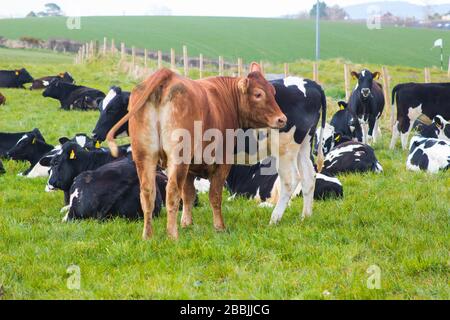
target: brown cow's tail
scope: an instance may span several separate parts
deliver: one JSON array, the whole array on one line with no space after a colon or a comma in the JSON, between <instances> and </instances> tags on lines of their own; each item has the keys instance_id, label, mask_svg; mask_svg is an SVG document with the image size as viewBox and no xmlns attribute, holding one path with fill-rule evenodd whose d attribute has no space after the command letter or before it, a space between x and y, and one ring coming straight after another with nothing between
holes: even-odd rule
<instances>
[{"instance_id":1,"label":"brown cow's tail","mask_svg":"<svg viewBox=\"0 0 450 320\"><path fill-rule=\"evenodd\" d=\"M317 172L321 172L322 169L324 164L323 141L323 135L326 123L326 112L327 106L326 97L324 92L322 88L320 88L321 94L322 115L321 127L319 137L318 149L317 168Z\"/></svg>"},{"instance_id":2,"label":"brown cow's tail","mask_svg":"<svg viewBox=\"0 0 450 320\"><path fill-rule=\"evenodd\" d=\"M120 120L114 125L108 133L106 139L108 143L111 153L114 157L118 157L118 147L115 141L115 137L117 130L127 122L130 118L134 116L136 112L140 110L146 103L148 99L157 87L167 80L174 74L172 70L166 69L160 69L153 74L137 87L133 91L130 97L130 100L128 108L129 112Z\"/></svg>"}]
</instances>

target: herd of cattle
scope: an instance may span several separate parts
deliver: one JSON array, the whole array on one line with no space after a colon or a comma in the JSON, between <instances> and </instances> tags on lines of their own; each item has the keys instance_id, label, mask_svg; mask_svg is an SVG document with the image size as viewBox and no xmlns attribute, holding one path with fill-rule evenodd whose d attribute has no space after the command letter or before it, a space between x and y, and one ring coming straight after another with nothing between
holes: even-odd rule
<instances>
[{"instance_id":1,"label":"herd of cattle","mask_svg":"<svg viewBox=\"0 0 450 320\"><path fill-rule=\"evenodd\" d=\"M151 218L159 214L163 205L167 208L168 232L171 237L177 238L177 216L180 200L183 200L182 226L192 225L192 207L198 204L197 193L209 191L215 229L222 230L224 226L221 210L222 188L226 187L234 197L241 196L258 199L262 206L274 206L271 224L280 220L292 196L303 194L303 217L311 216L313 199L339 198L344 196L343 187L337 176L342 173L361 172L383 172L370 144L377 141L381 134L379 123L385 103L381 85L376 81L381 74L367 70L351 73L358 82L348 102L339 101L339 110L332 117L330 124L326 123L326 98L322 87L311 80L295 77L267 81L257 64L253 63L248 77L213 77L195 81L182 77L168 69L160 69L129 93L114 85L106 95L100 90L77 85L69 73L35 79L24 69L0 72L0 88L25 88L24 84L31 83L30 90L43 89L43 96L59 100L62 109L99 110L100 116L91 134L76 134L73 138L61 137L57 146L48 143L37 127L29 132L0 133L0 158L30 162L29 168L19 175L32 178L49 176L46 191L62 190L65 196L64 221L89 218L103 219L114 216L133 218L144 217L144 239L152 235ZM392 104L397 106L397 115L390 147L393 149L399 136L404 150L408 145L408 135L414 130L406 165L409 170L423 170L433 173L450 168L450 83L404 83L396 86L392 93ZM228 129L255 129L268 127L278 130L277 154L267 149L268 158L253 164L175 164L174 144L168 137L173 128L184 128L192 132L194 121L203 121L203 130L214 128L224 132ZM113 138L130 135L131 145L116 146ZM272 165L272 160L277 162L277 173L266 174L264 170ZM0 93L0 106L8 101ZM107 140L111 149L100 147ZM5 172L0 159L0 174ZM317 154L317 165L313 162ZM200 146L192 145L192 150Z\"/></svg>"}]
</instances>

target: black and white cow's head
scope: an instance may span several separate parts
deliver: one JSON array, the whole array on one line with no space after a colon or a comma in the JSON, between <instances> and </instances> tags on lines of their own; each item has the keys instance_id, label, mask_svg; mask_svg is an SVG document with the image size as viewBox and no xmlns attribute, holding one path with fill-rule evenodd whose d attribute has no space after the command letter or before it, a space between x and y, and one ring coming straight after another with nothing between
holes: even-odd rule
<instances>
[{"instance_id":1,"label":"black and white cow's head","mask_svg":"<svg viewBox=\"0 0 450 320\"><path fill-rule=\"evenodd\" d=\"M327 123L326 123L324 128L322 142L324 156L325 155L334 147L334 140L333 142L335 130L333 126ZM320 132L320 128L318 128L315 134L315 139L314 152L316 155L318 151Z\"/></svg>"},{"instance_id":2,"label":"black and white cow's head","mask_svg":"<svg viewBox=\"0 0 450 320\"><path fill-rule=\"evenodd\" d=\"M353 78L358 80L358 83L355 89L355 90L358 94L359 99L364 102L368 100L370 97L372 92L371 92L373 84L373 81L378 79L380 77L380 73L379 72L375 72L373 73L366 69L363 69L360 74L352 70L351 74Z\"/></svg>"},{"instance_id":3,"label":"black and white cow's head","mask_svg":"<svg viewBox=\"0 0 450 320\"><path fill-rule=\"evenodd\" d=\"M61 97L63 93L63 89L64 83L61 81L57 79L52 79L46 88L42 93L43 97L48 97L57 99Z\"/></svg>"},{"instance_id":4,"label":"black and white cow's head","mask_svg":"<svg viewBox=\"0 0 450 320\"><path fill-rule=\"evenodd\" d=\"M421 123L415 124L418 132L421 137L428 138L433 138L445 140L450 141L450 122L445 120L442 116L438 115L433 118L432 124L428 125Z\"/></svg>"},{"instance_id":5,"label":"black and white cow's head","mask_svg":"<svg viewBox=\"0 0 450 320\"><path fill-rule=\"evenodd\" d=\"M15 146L14 146L6 153L6 157L15 160L30 160L33 154L38 149L42 146L47 146L47 144L39 129L35 128L30 132L22 136L18 141Z\"/></svg>"},{"instance_id":6,"label":"black and white cow's head","mask_svg":"<svg viewBox=\"0 0 450 320\"><path fill-rule=\"evenodd\" d=\"M107 95L100 104L99 106L101 113L96 125L93 131L93 138L97 140L104 141L109 130L122 118L127 114L128 110L127 111L130 96L130 92L123 92L120 87L113 86ZM124 124L115 134L118 135L127 131L128 125Z\"/></svg>"},{"instance_id":7,"label":"black and white cow's head","mask_svg":"<svg viewBox=\"0 0 450 320\"><path fill-rule=\"evenodd\" d=\"M76 143L81 147L87 150L91 151L100 148L100 143L83 133L79 133L74 136L74 138L70 139L67 137L63 137L59 138L59 141L61 145L63 145L68 142L72 142Z\"/></svg>"},{"instance_id":8,"label":"black and white cow's head","mask_svg":"<svg viewBox=\"0 0 450 320\"><path fill-rule=\"evenodd\" d=\"M77 176L80 171L80 167L85 160L85 156L88 151L87 151L75 142L68 142L63 145L61 149L51 160L50 165L49 178L46 190L49 191L56 189L69 190L74 178Z\"/></svg>"},{"instance_id":9,"label":"black and white cow's head","mask_svg":"<svg viewBox=\"0 0 450 320\"><path fill-rule=\"evenodd\" d=\"M33 78L25 68L21 68L23 69L15 70L15 74L17 83L23 84L27 83L31 83L34 79Z\"/></svg>"}]
</instances>

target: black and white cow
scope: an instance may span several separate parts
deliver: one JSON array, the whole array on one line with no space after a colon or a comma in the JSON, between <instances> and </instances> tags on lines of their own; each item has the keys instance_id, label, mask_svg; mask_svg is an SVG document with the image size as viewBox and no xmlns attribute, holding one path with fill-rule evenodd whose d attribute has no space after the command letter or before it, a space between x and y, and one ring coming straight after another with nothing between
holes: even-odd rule
<instances>
[{"instance_id":1,"label":"black and white cow","mask_svg":"<svg viewBox=\"0 0 450 320\"><path fill-rule=\"evenodd\" d=\"M355 117L353 113L347 108L348 104L343 101L339 101L338 104L340 109L331 117L330 125L333 126L335 133L341 134L339 135L353 138L358 141L362 141L362 129L357 117Z\"/></svg>"},{"instance_id":2,"label":"black and white cow","mask_svg":"<svg viewBox=\"0 0 450 320\"><path fill-rule=\"evenodd\" d=\"M433 122L429 125L424 124L420 122L414 124L415 128L420 136L424 138L430 138L441 139L445 140L450 141L450 122L445 120L442 116L438 115L438 116L434 117Z\"/></svg>"},{"instance_id":3,"label":"black and white cow","mask_svg":"<svg viewBox=\"0 0 450 320\"><path fill-rule=\"evenodd\" d=\"M269 162L266 160L255 165L250 166L242 165L233 165L227 178L226 183L226 187L233 196L242 196L248 198L253 198L261 200L263 207L266 203L270 205L277 203L280 187L280 182L277 174L263 174L262 169L270 166ZM342 185L338 179L320 174L316 174L316 179L314 193L314 199L324 199L332 197L343 197L343 191ZM296 188L294 195L296 196L300 194L302 187L300 183Z\"/></svg>"},{"instance_id":4,"label":"black and white cow","mask_svg":"<svg viewBox=\"0 0 450 320\"><path fill-rule=\"evenodd\" d=\"M32 85L31 83L30 90L46 89L45 88L53 81L60 81L65 82L71 84L75 84L74 78L72 77L70 73L66 72L59 74L55 76L48 76L33 80Z\"/></svg>"},{"instance_id":5,"label":"black and white cow","mask_svg":"<svg viewBox=\"0 0 450 320\"><path fill-rule=\"evenodd\" d=\"M99 149L101 150L88 151L75 142L66 142L58 153L51 159L48 182L45 190L48 192L58 189L64 191L65 197L65 203L67 206L69 199L69 191L75 177L82 172L90 170L94 170L105 164L117 160L110 154L109 150ZM127 155L127 150L120 148L119 150L122 157Z\"/></svg>"},{"instance_id":6,"label":"black and white cow","mask_svg":"<svg viewBox=\"0 0 450 320\"><path fill-rule=\"evenodd\" d=\"M415 171L423 170L432 173L436 173L441 170L446 170L450 168L450 142L446 140L431 138L424 138L419 136L415 136L411 139L410 146L409 157L408 155L406 166L408 170Z\"/></svg>"},{"instance_id":7,"label":"black and white cow","mask_svg":"<svg viewBox=\"0 0 450 320\"><path fill-rule=\"evenodd\" d=\"M430 124L433 118L440 114L444 120L450 120L450 83L403 83L394 87L392 91L392 117L395 113L395 104L397 108L397 116L394 124L394 118L390 119L393 125L393 132L390 147L393 150L400 135L401 138L402 148L405 149L408 147L408 137L415 121L420 120L426 124Z\"/></svg>"},{"instance_id":8,"label":"black and white cow","mask_svg":"<svg viewBox=\"0 0 450 320\"><path fill-rule=\"evenodd\" d=\"M101 147L100 145L86 135L84 134L76 134L74 138L70 139L66 137L59 138L60 145L54 147L39 140L40 139L34 140L28 134L28 138L23 140L9 151L8 154L13 160L18 160L29 161L31 165L29 169L19 175L29 178L46 177L50 174L49 173L51 159L59 153L64 143L68 142L72 142L76 143L86 150L93 150ZM52 147L51 151L45 152L49 147Z\"/></svg>"},{"instance_id":9,"label":"black and white cow","mask_svg":"<svg viewBox=\"0 0 450 320\"><path fill-rule=\"evenodd\" d=\"M2 161L0 159L0 174L2 174L6 173L6 169L5 171Z\"/></svg>"},{"instance_id":10,"label":"black and white cow","mask_svg":"<svg viewBox=\"0 0 450 320\"><path fill-rule=\"evenodd\" d=\"M22 161L26 161L30 162L30 167L19 175L28 176L31 172L31 176L38 174L41 170L33 168L40 167L39 162L40 159L54 148L54 146L46 143L45 139L41 133L38 129L35 129L29 133L23 135L11 149L6 153L6 157L15 160Z\"/></svg>"},{"instance_id":11,"label":"black and white cow","mask_svg":"<svg viewBox=\"0 0 450 320\"><path fill-rule=\"evenodd\" d=\"M361 172L373 171L374 172L382 172L383 170L375 155L374 150L368 145L352 141L348 141L334 147L325 157L324 166L321 173L332 176L336 175L340 173Z\"/></svg>"},{"instance_id":12,"label":"black and white cow","mask_svg":"<svg viewBox=\"0 0 450 320\"><path fill-rule=\"evenodd\" d=\"M94 129L92 137L97 140L104 141L109 130L122 118L127 114L128 102L129 102L130 92L122 91L120 87L113 86L110 90L106 96L102 101L99 106L100 112L100 116ZM117 131L116 137L117 135L126 134L128 137L128 121Z\"/></svg>"},{"instance_id":13,"label":"black and white cow","mask_svg":"<svg viewBox=\"0 0 450 320\"><path fill-rule=\"evenodd\" d=\"M0 87L7 88L25 88L24 84L33 82L33 78L24 67L23 69L11 70L0 70Z\"/></svg>"},{"instance_id":14,"label":"black and white cow","mask_svg":"<svg viewBox=\"0 0 450 320\"><path fill-rule=\"evenodd\" d=\"M140 191L139 182L134 162L126 157L106 164L96 169L83 172L76 177L70 188L69 204L61 210L63 213L68 212L63 219L64 222L79 219L104 219L114 217L119 217L131 219L135 219L143 217L140 201ZM153 216L158 216L165 201L167 178L162 172L158 171L156 177L156 190L155 207L153 212Z\"/></svg>"},{"instance_id":15,"label":"black and white cow","mask_svg":"<svg viewBox=\"0 0 450 320\"><path fill-rule=\"evenodd\" d=\"M36 128L31 131L27 132L20 132L14 133L0 132L0 158L2 158L6 157L6 153L13 147L17 144L17 143L24 135L31 134L37 130L39 130Z\"/></svg>"},{"instance_id":16,"label":"black and white cow","mask_svg":"<svg viewBox=\"0 0 450 320\"><path fill-rule=\"evenodd\" d=\"M352 71L351 73L352 77L358 79L358 82L350 97L348 104L348 108L354 116L356 116L361 126L361 132L359 128L355 128L356 137L363 137L358 141L365 143L369 143L372 139L374 143L382 133L379 127L379 118L381 117L385 103L383 91L381 85L375 81L379 78L380 74L378 71L373 73L366 69L364 69L359 73Z\"/></svg>"},{"instance_id":17,"label":"black and white cow","mask_svg":"<svg viewBox=\"0 0 450 320\"><path fill-rule=\"evenodd\" d=\"M61 108L65 110L77 109L84 110L97 110L100 102L106 95L104 93L96 89L76 85L59 81L52 81L43 92L43 96L53 98L59 100L61 105Z\"/></svg>"}]
</instances>

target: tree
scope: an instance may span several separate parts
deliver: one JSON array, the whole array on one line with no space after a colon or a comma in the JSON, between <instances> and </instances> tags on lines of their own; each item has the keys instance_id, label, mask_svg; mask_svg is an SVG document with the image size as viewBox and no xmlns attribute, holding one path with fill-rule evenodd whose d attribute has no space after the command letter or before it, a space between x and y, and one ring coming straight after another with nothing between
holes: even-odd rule
<instances>
[{"instance_id":1,"label":"tree","mask_svg":"<svg viewBox=\"0 0 450 320\"><path fill-rule=\"evenodd\" d=\"M32 17L37 17L36 13L34 11L30 11L26 16L27 18Z\"/></svg>"},{"instance_id":2,"label":"tree","mask_svg":"<svg viewBox=\"0 0 450 320\"><path fill-rule=\"evenodd\" d=\"M325 2L320 2L319 0L319 16L322 18L327 17L327 6ZM310 17L314 18L315 16L316 18L317 8L317 2L316 5L315 3L310 11Z\"/></svg>"},{"instance_id":3,"label":"tree","mask_svg":"<svg viewBox=\"0 0 450 320\"><path fill-rule=\"evenodd\" d=\"M326 17L330 20L344 20L348 15L344 9L337 5L334 5L334 6L326 8Z\"/></svg>"},{"instance_id":4,"label":"tree","mask_svg":"<svg viewBox=\"0 0 450 320\"><path fill-rule=\"evenodd\" d=\"M53 3L48 3L46 4L45 5L45 9L46 11L48 16L60 16L62 15L62 11L60 7L57 4Z\"/></svg>"}]
</instances>

